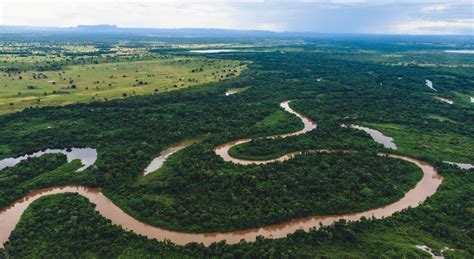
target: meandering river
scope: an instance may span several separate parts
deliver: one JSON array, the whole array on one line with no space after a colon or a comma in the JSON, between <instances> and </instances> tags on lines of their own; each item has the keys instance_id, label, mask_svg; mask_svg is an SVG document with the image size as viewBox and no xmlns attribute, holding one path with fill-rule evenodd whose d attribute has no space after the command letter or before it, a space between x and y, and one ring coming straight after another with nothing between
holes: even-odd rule
<instances>
[{"instance_id":1,"label":"meandering river","mask_svg":"<svg viewBox=\"0 0 474 259\"><path fill-rule=\"evenodd\" d=\"M263 236L267 238L282 238L300 229L307 231L312 228L318 228L320 224L329 225L342 219L355 222L363 217L370 218L381 218L390 216L394 213L410 207L416 207L436 192L442 180L436 169L430 164L406 156L384 153L378 155L402 160L412 163L419 167L423 173L422 179L398 201L382 207L361 212L338 215L313 216L258 228L252 228L243 230L227 232L195 233L188 233L168 230L146 224L135 219L123 211L97 189L80 186L53 187L34 191L22 199L17 201L10 206L0 211L0 247L2 247L19 221L21 216L31 203L40 198L49 195L63 193L77 193L96 205L96 211L109 220L125 229L141 235L159 240L169 240L174 243L182 245L192 242L202 243L206 245L223 240L231 244L237 243L242 239L250 242L255 241L257 236ZM230 147L253 140L248 138L226 143L215 148L215 152L226 161L238 164L263 164L278 161L283 161L303 152L356 152L354 151L343 151L323 149L294 152L275 159L260 161L243 160L231 157L228 153ZM284 138L303 134L315 129L317 126L315 122L293 110L289 105L289 101L281 102L280 106L303 121L304 128L296 132L271 136L266 138Z\"/></svg>"},{"instance_id":2,"label":"meandering river","mask_svg":"<svg viewBox=\"0 0 474 259\"><path fill-rule=\"evenodd\" d=\"M245 138L220 145L215 148L215 153L224 159L224 161L231 162L237 164L247 165L252 164L264 164L277 161L284 161L289 159L296 155L302 152L293 152L274 159L266 160L248 160L236 158L232 157L228 152L230 148L234 146L252 141L252 138ZM264 138L268 139L283 138L300 135L316 129L317 125L314 121L296 112L290 108L289 103L291 101L286 101L281 103L280 102L280 106L288 112L296 116L301 119L304 125L303 129L295 132L264 137Z\"/></svg>"}]
</instances>

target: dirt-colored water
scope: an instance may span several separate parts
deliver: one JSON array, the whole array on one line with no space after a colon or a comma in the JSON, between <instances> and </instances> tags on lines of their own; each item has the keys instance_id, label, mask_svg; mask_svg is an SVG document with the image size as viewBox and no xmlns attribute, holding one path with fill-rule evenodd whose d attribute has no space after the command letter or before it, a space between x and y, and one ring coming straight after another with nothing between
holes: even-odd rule
<instances>
[{"instance_id":1,"label":"dirt-colored water","mask_svg":"<svg viewBox=\"0 0 474 259\"><path fill-rule=\"evenodd\" d=\"M228 150L234 146L252 141L251 137L226 143L215 148L215 153L220 156L224 159L224 161L245 165L252 164L263 164L278 161L285 161L301 153L302 152L293 152L274 159L266 160L248 160L235 158L229 155ZM312 120L298 113L292 109L289 105L290 101L287 101L280 103L280 106L288 112L296 116L302 120L304 127L300 130L295 132L264 137L263 139L268 139L285 138L299 135L304 134L317 128L317 124Z\"/></svg>"},{"instance_id":2,"label":"dirt-colored water","mask_svg":"<svg viewBox=\"0 0 474 259\"><path fill-rule=\"evenodd\" d=\"M350 221L358 220L363 217L369 218L372 217L378 218L387 217L398 211L402 210L409 207L416 207L427 198L435 193L442 180L434 167L426 163L407 157L389 154L380 154L382 155L404 160L413 163L422 169L423 173L423 178L418 182L414 188L407 192L403 198L398 201L383 207L362 212L339 215L315 216L299 219L292 220L284 223L272 225L260 228L253 228L244 230L220 233L216 232L210 233L187 233L167 230L162 228L151 226L135 219L123 211L97 189L75 186L57 187L44 189L33 192L0 212L0 248L7 241L11 233L19 221L22 214L30 204L39 198L44 196L61 193L77 193L85 197L92 203L96 205L96 210L104 217L125 229L150 238L154 238L158 240L169 240L177 244L183 245L192 242L204 243L206 245L223 240L231 244L239 242L242 238L248 241L255 241L256 237L260 235L269 238L280 238L292 233L299 229L307 230L319 227L320 223L324 225L328 225L342 219Z\"/></svg>"},{"instance_id":3,"label":"dirt-colored water","mask_svg":"<svg viewBox=\"0 0 474 259\"><path fill-rule=\"evenodd\" d=\"M172 231L157 227L151 226L135 219L116 206L113 202L103 195L100 189L96 189L79 186L53 187L35 191L10 206L0 211L0 248L7 241L23 213L30 204L41 197L61 193L77 193L88 199L92 203L96 205L96 210L104 217L126 230L130 230L141 235L159 240L169 240L174 243L182 245L192 242L202 243L206 245L223 240L231 244L237 243L243 239L250 242L255 241L257 236L263 236L267 238L282 238L300 229L307 231L312 228L317 228L321 225L328 225L340 220L356 221L364 217L369 218L373 217L378 218L388 217L394 213L410 207L416 207L436 192L443 179L432 165L412 158L400 155L382 153L378 155L403 160L415 164L423 171L423 176L413 189L409 190L402 199L386 206L361 212L338 215L313 216L258 228L227 232L197 233L189 233ZM269 163L276 160L283 161L301 153L301 151L288 154L276 159L261 161L250 161L237 159L229 156L227 152L231 146L250 141L251 139L236 140L215 148L216 153L227 161L238 164L257 163ZM303 134L316 128L316 123L291 109L288 102L282 102L281 107L303 120L305 127L301 130L293 133L271 136L267 138L281 138ZM355 152L344 150L312 150L303 152Z\"/></svg>"}]
</instances>

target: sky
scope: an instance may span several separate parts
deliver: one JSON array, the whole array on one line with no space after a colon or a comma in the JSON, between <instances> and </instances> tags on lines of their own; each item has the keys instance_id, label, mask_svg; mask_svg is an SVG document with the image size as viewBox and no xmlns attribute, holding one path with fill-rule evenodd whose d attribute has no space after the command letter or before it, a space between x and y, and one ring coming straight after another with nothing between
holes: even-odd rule
<instances>
[{"instance_id":1,"label":"sky","mask_svg":"<svg viewBox=\"0 0 474 259\"><path fill-rule=\"evenodd\" d=\"M415 34L455 34L474 35L474 0L429 1L423 0L296 0L219 0L187 0L183 1L177 0L58 0L43 1L0 0L0 25L27 25L38 26L71 27L79 25L112 24L122 27L161 28L214 28L237 29L255 29L262 30L331 33Z\"/></svg>"}]
</instances>

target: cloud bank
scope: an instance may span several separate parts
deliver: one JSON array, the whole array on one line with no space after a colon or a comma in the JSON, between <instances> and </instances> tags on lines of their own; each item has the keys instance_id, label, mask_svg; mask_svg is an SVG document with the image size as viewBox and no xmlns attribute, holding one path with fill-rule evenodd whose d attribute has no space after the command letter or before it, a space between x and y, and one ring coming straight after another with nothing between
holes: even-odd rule
<instances>
[{"instance_id":1,"label":"cloud bank","mask_svg":"<svg viewBox=\"0 0 474 259\"><path fill-rule=\"evenodd\" d=\"M473 5L471 1L458 0L450 1L408 1L372 0L280 1L276 0L246 1L225 1L209 0L205 1L137 0L120 1L104 0L97 1L87 0L73 0L31 1L27 2L8 0L1 0L0 5L0 25L23 25L69 27L81 24L115 24L121 27L167 28L215 28L238 29L258 29L276 31L316 32L325 33L381 33L412 34L455 34L474 35Z\"/></svg>"}]
</instances>

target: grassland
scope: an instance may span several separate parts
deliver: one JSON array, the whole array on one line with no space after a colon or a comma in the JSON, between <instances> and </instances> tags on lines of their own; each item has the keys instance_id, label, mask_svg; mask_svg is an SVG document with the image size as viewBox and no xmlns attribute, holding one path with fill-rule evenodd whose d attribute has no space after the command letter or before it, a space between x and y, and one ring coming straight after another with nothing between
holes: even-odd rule
<instances>
[{"instance_id":1,"label":"grassland","mask_svg":"<svg viewBox=\"0 0 474 259\"><path fill-rule=\"evenodd\" d=\"M178 89L225 79L239 75L245 65L238 61L208 59L197 57L188 58L184 57L173 57L141 61L104 63L100 64L72 65L61 71L30 71L19 73L0 73L0 115L22 110L28 107L57 106L70 104L78 102L82 103L101 100L107 100L137 95L151 94ZM37 60L27 60L33 63Z\"/></svg>"}]
</instances>

